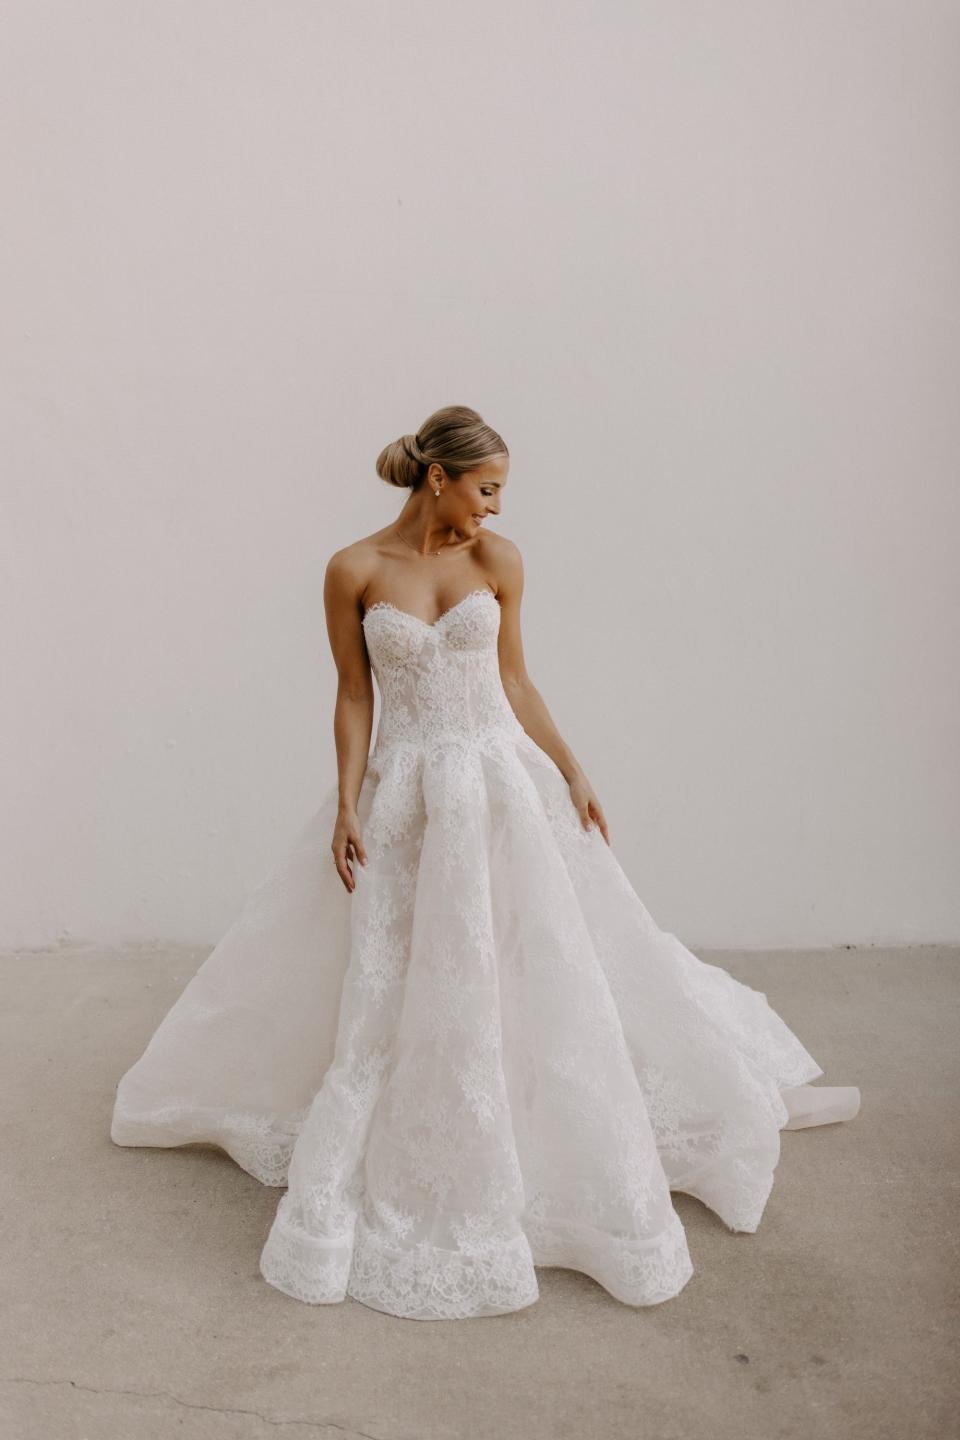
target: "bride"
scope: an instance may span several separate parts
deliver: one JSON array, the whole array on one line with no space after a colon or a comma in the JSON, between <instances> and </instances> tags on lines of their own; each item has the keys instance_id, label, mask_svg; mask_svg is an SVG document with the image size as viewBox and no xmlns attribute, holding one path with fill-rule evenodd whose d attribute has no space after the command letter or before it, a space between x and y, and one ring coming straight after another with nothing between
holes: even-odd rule
<instances>
[{"instance_id":1,"label":"bride","mask_svg":"<svg viewBox=\"0 0 960 1440\"><path fill-rule=\"evenodd\" d=\"M756 1231L772 1188L782 1130L851 1119L859 1110L859 1089L810 1085L824 1071L761 994L700 959L655 924L614 855L602 805L526 671L519 622L524 570L517 545L485 528L501 510L510 472L507 446L473 409L450 405L380 453L381 479L410 491L396 522L331 556L324 576L327 629L339 680L334 719L338 779L184 990L117 1088L110 1137L121 1146L217 1145L263 1184L285 1188L260 1256L261 1275L281 1292L313 1305L353 1298L392 1315L426 1320L491 1316L537 1301L536 1265L584 1271L626 1305L651 1306L679 1294L694 1269L671 1191L697 1196L733 1231ZM382 704L373 751L374 676Z\"/></svg>"}]
</instances>

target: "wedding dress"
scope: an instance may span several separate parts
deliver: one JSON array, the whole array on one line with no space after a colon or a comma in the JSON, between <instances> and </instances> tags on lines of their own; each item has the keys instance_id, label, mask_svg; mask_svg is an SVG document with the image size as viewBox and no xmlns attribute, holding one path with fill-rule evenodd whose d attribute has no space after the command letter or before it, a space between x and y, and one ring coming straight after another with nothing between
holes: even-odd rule
<instances>
[{"instance_id":1,"label":"wedding dress","mask_svg":"<svg viewBox=\"0 0 960 1440\"><path fill-rule=\"evenodd\" d=\"M760 993L698 958L655 924L599 830L584 830L559 767L525 732L507 700L498 666L499 602L482 586L429 623L383 600L367 608L362 627L381 698L380 720L357 803L368 865L354 864L356 888L350 895L336 872L330 847L338 803L336 783L181 994L117 1089L110 1138L123 1147L215 1143L263 1185L285 1187L260 1257L260 1273L276 1289L312 1305L353 1298L392 1315L422 1319L488 1316L521 1309L539 1298L535 1265L584 1271L625 1304L648 1307L678 1295L694 1270L671 1190L697 1196L733 1231L756 1231L772 1187L782 1130L851 1119L860 1107L857 1087L811 1087L823 1070Z\"/></svg>"}]
</instances>

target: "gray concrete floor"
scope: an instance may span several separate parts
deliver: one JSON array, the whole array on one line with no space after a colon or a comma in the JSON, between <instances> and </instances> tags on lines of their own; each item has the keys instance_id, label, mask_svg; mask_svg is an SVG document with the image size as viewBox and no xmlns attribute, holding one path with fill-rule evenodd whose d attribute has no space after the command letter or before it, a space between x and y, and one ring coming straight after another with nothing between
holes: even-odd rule
<instances>
[{"instance_id":1,"label":"gray concrete floor","mask_svg":"<svg viewBox=\"0 0 960 1440\"><path fill-rule=\"evenodd\" d=\"M784 1134L774 1188L757 1234L733 1234L693 1197L675 1196L696 1271L679 1297L647 1309L626 1308L585 1275L540 1269L540 1301L516 1314L457 1322L415 1322L385 1316L350 1300L333 1307L306 1307L271 1288L258 1274L258 1258L282 1190L263 1188L217 1148L123 1149L108 1138L115 1085L210 948L77 948L0 956L3 991L3 1350L0 1412L3 1440L187 1440L309 1435L339 1440L744 1440L945 1439L958 1435L958 951L938 948L755 954L697 952L764 992L826 1070L822 1083L860 1085L863 1108L853 1122Z\"/></svg>"}]
</instances>

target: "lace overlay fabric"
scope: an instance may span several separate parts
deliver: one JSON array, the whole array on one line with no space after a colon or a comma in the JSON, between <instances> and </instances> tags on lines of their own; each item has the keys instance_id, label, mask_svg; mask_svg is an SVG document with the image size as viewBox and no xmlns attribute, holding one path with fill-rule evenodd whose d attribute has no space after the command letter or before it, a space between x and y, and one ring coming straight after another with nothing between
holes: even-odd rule
<instances>
[{"instance_id":1,"label":"lace overlay fabric","mask_svg":"<svg viewBox=\"0 0 960 1440\"><path fill-rule=\"evenodd\" d=\"M337 1303L348 1295L388 1314L419 1319L467 1318L515 1311L537 1300L536 1265L582 1270L627 1305L653 1305L677 1295L693 1271L671 1190L697 1195L732 1230L755 1231L771 1191L782 1129L852 1118L860 1102L856 1087L812 1087L822 1069L760 994L698 958L654 922L598 830L584 831L561 772L520 726L503 689L497 657L499 605L491 590L479 587L431 624L382 601L366 610L363 630L381 698L380 720L358 800L368 865L355 867L356 890L347 895L328 850L337 809L336 783L183 992L119 1085L110 1135L120 1145L218 1144L263 1184L285 1188L260 1256L261 1275L277 1289L308 1304Z\"/></svg>"}]
</instances>

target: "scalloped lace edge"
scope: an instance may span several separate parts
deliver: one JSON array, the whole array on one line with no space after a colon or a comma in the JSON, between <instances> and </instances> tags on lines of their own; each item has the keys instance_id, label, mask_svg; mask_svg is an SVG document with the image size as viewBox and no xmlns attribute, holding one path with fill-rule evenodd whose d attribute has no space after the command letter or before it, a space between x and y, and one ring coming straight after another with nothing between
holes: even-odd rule
<instances>
[{"instance_id":1,"label":"scalloped lace edge","mask_svg":"<svg viewBox=\"0 0 960 1440\"><path fill-rule=\"evenodd\" d=\"M461 1319L508 1313L530 1305L540 1298L535 1266L567 1268L587 1274L621 1302L635 1306L653 1306L677 1295L694 1273L683 1227L674 1210L661 1235L644 1241L624 1239L568 1224L552 1229L538 1225L533 1240L521 1229L512 1239L479 1247L468 1254L422 1244L405 1249L386 1243L357 1215L353 1229L326 1240L289 1225L280 1209L260 1257L260 1273L276 1289L307 1304L340 1303L348 1296L390 1315L414 1319Z\"/></svg>"}]
</instances>

